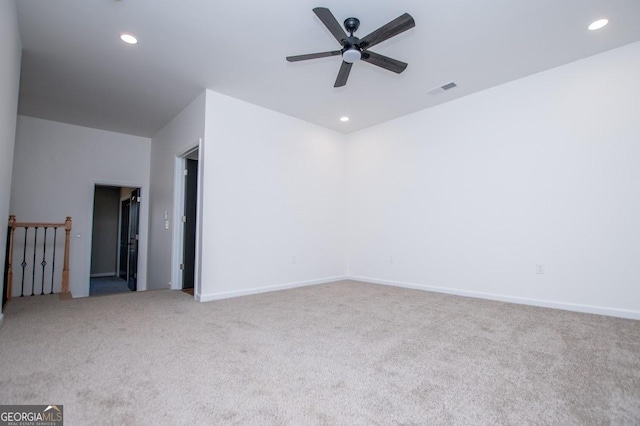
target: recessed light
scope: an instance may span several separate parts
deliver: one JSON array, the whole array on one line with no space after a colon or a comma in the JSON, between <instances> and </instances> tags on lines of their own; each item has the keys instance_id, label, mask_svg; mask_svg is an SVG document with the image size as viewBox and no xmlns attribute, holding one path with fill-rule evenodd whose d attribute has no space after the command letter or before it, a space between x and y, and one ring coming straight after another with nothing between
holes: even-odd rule
<instances>
[{"instance_id":1,"label":"recessed light","mask_svg":"<svg viewBox=\"0 0 640 426\"><path fill-rule=\"evenodd\" d=\"M137 38L132 35L128 34L121 34L120 39L126 43L131 44L137 44L138 42Z\"/></svg>"},{"instance_id":2,"label":"recessed light","mask_svg":"<svg viewBox=\"0 0 640 426\"><path fill-rule=\"evenodd\" d=\"M347 122L349 121L349 117L345 116L344 116L340 118L340 121L343 122Z\"/></svg>"},{"instance_id":3,"label":"recessed light","mask_svg":"<svg viewBox=\"0 0 640 426\"><path fill-rule=\"evenodd\" d=\"M600 19L592 23L588 26L588 29L594 31L592 30L597 30L602 28L608 24L608 19Z\"/></svg>"}]
</instances>

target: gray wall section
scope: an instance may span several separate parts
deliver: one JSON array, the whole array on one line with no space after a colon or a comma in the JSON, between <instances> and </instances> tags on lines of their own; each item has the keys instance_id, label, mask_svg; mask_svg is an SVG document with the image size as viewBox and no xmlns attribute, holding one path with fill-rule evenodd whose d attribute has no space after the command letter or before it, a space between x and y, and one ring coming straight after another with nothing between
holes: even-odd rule
<instances>
[{"instance_id":1,"label":"gray wall section","mask_svg":"<svg viewBox=\"0 0 640 426\"><path fill-rule=\"evenodd\" d=\"M120 187L95 186L94 209L92 235L91 272L91 276L111 274L116 274L117 268L118 232L120 195Z\"/></svg>"}]
</instances>

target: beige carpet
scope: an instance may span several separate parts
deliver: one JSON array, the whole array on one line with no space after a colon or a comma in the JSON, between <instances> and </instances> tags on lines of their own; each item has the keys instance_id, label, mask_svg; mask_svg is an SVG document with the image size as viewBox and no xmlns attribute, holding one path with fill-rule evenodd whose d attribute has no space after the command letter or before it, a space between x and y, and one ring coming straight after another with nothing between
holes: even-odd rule
<instances>
[{"instance_id":1,"label":"beige carpet","mask_svg":"<svg viewBox=\"0 0 640 426\"><path fill-rule=\"evenodd\" d=\"M8 306L0 336L0 404L64 404L66 425L231 424L581 424L640 424L640 322L353 282L341 282L202 304L180 291L158 291L62 301L51 295L12 301Z\"/></svg>"}]
</instances>

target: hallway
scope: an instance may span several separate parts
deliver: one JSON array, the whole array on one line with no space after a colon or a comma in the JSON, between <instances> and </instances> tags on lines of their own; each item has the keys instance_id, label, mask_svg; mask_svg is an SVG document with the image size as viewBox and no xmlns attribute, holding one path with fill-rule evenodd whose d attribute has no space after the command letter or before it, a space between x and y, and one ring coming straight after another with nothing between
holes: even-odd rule
<instances>
[{"instance_id":1,"label":"hallway","mask_svg":"<svg viewBox=\"0 0 640 426\"><path fill-rule=\"evenodd\" d=\"M110 277L96 277L90 279L90 296L98 296L122 293L126 293L131 292L127 285L127 281L116 276Z\"/></svg>"}]
</instances>

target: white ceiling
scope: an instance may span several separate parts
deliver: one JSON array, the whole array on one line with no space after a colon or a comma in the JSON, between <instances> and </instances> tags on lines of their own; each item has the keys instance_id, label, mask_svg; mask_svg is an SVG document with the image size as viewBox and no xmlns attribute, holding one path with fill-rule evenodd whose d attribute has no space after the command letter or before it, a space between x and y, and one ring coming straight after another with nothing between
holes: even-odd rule
<instances>
[{"instance_id":1,"label":"white ceiling","mask_svg":"<svg viewBox=\"0 0 640 426\"><path fill-rule=\"evenodd\" d=\"M342 132L351 132L525 76L640 40L640 0L425 0L421 1L319 0L17 0L17 6L23 49L20 114L136 135L152 136L206 88ZM406 11L415 18L416 27L370 49L410 64L406 71L398 75L363 62L354 64L347 86L337 89L332 87L340 65L339 56L289 64L284 57L340 49L338 43L311 10L318 6L328 7L340 22L353 15L362 21L356 36L362 37ZM454 80L459 87L436 96L427 95L429 89ZM586 25L601 17L607 17L611 23L599 32L586 31ZM134 46L123 44L118 36L125 31L136 35L140 42ZM343 114L352 118L347 124L338 120Z\"/></svg>"}]
</instances>

